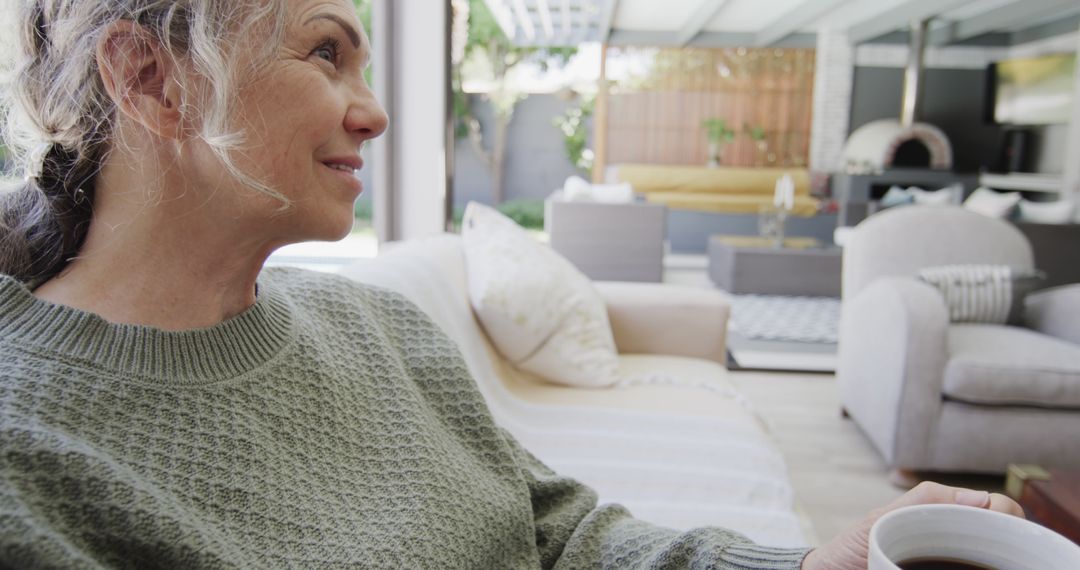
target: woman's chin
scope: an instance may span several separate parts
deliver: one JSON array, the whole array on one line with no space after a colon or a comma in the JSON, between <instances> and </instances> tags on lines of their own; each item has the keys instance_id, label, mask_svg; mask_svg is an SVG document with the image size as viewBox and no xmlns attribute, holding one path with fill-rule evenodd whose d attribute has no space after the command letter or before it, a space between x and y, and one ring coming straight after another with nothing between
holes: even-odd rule
<instances>
[{"instance_id":1,"label":"woman's chin","mask_svg":"<svg viewBox=\"0 0 1080 570\"><path fill-rule=\"evenodd\" d=\"M343 220L332 226L328 225L325 229L326 233L325 237L317 238L317 241L338 241L345 238L351 233L355 219L351 215L347 220Z\"/></svg>"},{"instance_id":2,"label":"woman's chin","mask_svg":"<svg viewBox=\"0 0 1080 570\"><path fill-rule=\"evenodd\" d=\"M350 234L355 219L351 216L334 219L327 217L305 225L301 228L296 228L296 231L292 232L293 236L290 242L325 241L339 241Z\"/></svg>"}]
</instances>

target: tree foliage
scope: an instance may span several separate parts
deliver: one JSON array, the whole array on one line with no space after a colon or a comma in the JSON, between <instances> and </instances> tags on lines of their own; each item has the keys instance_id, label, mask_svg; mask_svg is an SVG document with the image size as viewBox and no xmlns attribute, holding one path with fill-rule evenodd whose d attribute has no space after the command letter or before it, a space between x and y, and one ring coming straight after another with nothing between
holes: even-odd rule
<instances>
[{"instance_id":1,"label":"tree foliage","mask_svg":"<svg viewBox=\"0 0 1080 570\"><path fill-rule=\"evenodd\" d=\"M524 47L516 45L507 36L484 0L468 0L468 29L463 61L482 59L488 63L494 83L492 89L479 96L490 103L494 111L495 123L490 135L486 135L472 108L474 96L463 92L462 64L454 65L453 76L455 131L459 137L466 136L493 176L493 201L497 204L503 201L503 163L505 158L507 131L517 104L529 96L507 81L510 71L525 61L536 65L544 72L553 64L563 65L578 52L575 47Z\"/></svg>"},{"instance_id":2,"label":"tree foliage","mask_svg":"<svg viewBox=\"0 0 1080 570\"><path fill-rule=\"evenodd\" d=\"M592 116L594 105L594 100L590 98L584 100L580 107L569 108L564 114L554 118L553 125L559 129L564 138L564 149L567 157L574 166L590 174L594 163L594 152L588 148L588 119Z\"/></svg>"}]
</instances>

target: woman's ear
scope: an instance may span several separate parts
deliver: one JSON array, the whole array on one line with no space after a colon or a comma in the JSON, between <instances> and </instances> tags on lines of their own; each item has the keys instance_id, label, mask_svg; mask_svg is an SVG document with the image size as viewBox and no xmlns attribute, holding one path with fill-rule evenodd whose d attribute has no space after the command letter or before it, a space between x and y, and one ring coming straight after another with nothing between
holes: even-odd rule
<instances>
[{"instance_id":1,"label":"woman's ear","mask_svg":"<svg viewBox=\"0 0 1080 570\"><path fill-rule=\"evenodd\" d=\"M99 72L106 90L115 103L119 111L158 136L170 139L180 139L182 132L181 96L182 92L173 60L151 32L133 21L121 20L110 25L98 43L96 53Z\"/></svg>"}]
</instances>

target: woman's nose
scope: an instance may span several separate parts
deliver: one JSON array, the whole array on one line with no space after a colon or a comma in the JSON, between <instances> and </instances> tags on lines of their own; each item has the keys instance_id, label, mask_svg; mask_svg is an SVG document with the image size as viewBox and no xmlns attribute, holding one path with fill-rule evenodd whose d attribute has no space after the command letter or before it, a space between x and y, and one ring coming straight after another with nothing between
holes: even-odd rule
<instances>
[{"instance_id":1,"label":"woman's nose","mask_svg":"<svg viewBox=\"0 0 1080 570\"><path fill-rule=\"evenodd\" d=\"M387 128L389 119L385 111L369 89L364 89L351 103L345 116L345 127L348 132L360 134L366 140L375 138L382 134Z\"/></svg>"}]
</instances>

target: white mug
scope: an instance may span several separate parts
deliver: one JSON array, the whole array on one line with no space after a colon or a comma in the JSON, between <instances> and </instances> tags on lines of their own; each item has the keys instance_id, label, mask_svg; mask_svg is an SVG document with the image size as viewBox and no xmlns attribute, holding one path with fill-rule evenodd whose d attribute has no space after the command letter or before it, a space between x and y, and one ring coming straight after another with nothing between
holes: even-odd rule
<instances>
[{"instance_id":1,"label":"white mug","mask_svg":"<svg viewBox=\"0 0 1080 570\"><path fill-rule=\"evenodd\" d=\"M1080 570L1080 547L1053 531L1024 519L985 509L956 505L930 504L901 508L886 514L875 523L870 532L869 570L897 570L899 562L929 558L953 559L986 566L998 570Z\"/></svg>"}]
</instances>

